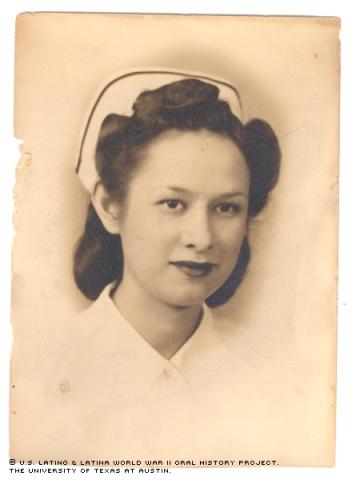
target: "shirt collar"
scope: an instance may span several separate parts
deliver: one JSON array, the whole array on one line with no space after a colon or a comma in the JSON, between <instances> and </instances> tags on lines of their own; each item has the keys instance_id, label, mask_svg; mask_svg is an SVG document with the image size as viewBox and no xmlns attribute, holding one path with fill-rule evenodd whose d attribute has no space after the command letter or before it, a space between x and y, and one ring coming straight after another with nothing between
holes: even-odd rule
<instances>
[{"instance_id":1,"label":"shirt collar","mask_svg":"<svg viewBox=\"0 0 352 480\"><path fill-rule=\"evenodd\" d=\"M199 372L205 370L209 382L209 370L211 359L215 354L214 347L219 345L212 323L213 321L210 309L204 303L202 318L195 332L169 360L161 356L132 326L123 316L114 303L110 295L114 284L108 284L98 298L90 307L84 316L90 317L90 322L84 322L91 331L92 327L95 332L94 345L104 345L100 355L108 355L109 359L106 363L112 370L114 365L118 366L120 376L125 377L120 380L134 385L134 389L139 388L143 389L153 384L163 376L171 378L181 377L187 385L195 385L200 379Z\"/></svg>"}]
</instances>

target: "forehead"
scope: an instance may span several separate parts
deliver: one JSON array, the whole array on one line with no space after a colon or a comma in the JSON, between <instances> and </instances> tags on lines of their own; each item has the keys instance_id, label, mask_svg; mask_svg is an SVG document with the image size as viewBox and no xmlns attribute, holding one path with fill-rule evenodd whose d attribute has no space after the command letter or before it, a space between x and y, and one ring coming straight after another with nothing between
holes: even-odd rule
<instances>
[{"instance_id":1,"label":"forehead","mask_svg":"<svg viewBox=\"0 0 352 480\"><path fill-rule=\"evenodd\" d=\"M157 186L174 185L187 189L201 191L205 189L210 190L227 190L237 188L248 190L249 174L247 165L243 155L233 140L223 135L203 129L196 131L186 131L170 130L163 133L151 141L141 152L142 160L134 181L141 183L146 183L153 187Z\"/></svg>"}]
</instances>

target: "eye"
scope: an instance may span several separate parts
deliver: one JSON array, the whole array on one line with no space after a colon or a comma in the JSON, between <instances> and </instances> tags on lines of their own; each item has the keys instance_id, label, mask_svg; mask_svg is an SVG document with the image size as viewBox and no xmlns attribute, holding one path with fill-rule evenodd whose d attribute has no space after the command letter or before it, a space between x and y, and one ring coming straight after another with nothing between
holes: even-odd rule
<instances>
[{"instance_id":1,"label":"eye","mask_svg":"<svg viewBox=\"0 0 352 480\"><path fill-rule=\"evenodd\" d=\"M238 203L225 202L220 204L216 205L215 209L219 214L227 216L231 216L241 212L242 208Z\"/></svg>"},{"instance_id":2,"label":"eye","mask_svg":"<svg viewBox=\"0 0 352 480\"><path fill-rule=\"evenodd\" d=\"M165 199L161 201L158 203L164 207L164 210L170 210L179 211L183 209L185 207L184 202L178 199Z\"/></svg>"}]
</instances>

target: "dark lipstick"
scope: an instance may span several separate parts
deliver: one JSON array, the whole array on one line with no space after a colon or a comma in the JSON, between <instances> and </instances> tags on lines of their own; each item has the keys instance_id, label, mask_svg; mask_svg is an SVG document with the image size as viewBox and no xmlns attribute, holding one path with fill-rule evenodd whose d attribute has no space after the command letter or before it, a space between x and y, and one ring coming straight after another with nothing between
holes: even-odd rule
<instances>
[{"instance_id":1,"label":"dark lipstick","mask_svg":"<svg viewBox=\"0 0 352 480\"><path fill-rule=\"evenodd\" d=\"M212 271L215 266L215 264L208 262L204 262L182 261L174 261L168 262L176 267L185 274L192 277L202 277L208 275Z\"/></svg>"}]
</instances>

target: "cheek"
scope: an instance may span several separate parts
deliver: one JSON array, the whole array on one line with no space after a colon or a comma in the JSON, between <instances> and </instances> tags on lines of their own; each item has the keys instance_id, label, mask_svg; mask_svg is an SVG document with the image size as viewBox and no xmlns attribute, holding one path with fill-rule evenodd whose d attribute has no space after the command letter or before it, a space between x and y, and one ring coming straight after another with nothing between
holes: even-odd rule
<instances>
[{"instance_id":1,"label":"cheek","mask_svg":"<svg viewBox=\"0 0 352 480\"><path fill-rule=\"evenodd\" d=\"M243 242L243 240L247 232L247 219L239 220L239 221L231 225L226 226L222 228L218 228L218 241L222 247L224 249L228 252L237 252L238 248L240 248Z\"/></svg>"},{"instance_id":2,"label":"cheek","mask_svg":"<svg viewBox=\"0 0 352 480\"><path fill-rule=\"evenodd\" d=\"M128 222L124 224L120 231L123 246L125 246L124 253L126 261L130 263L143 262L143 266L149 263L155 264L156 259L161 258L166 251L171 248L173 239L175 235L170 228L165 228L150 215L143 215L139 212L134 218L130 217Z\"/></svg>"}]
</instances>

